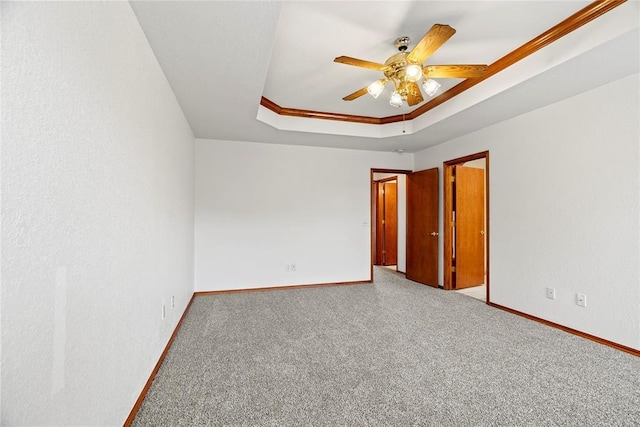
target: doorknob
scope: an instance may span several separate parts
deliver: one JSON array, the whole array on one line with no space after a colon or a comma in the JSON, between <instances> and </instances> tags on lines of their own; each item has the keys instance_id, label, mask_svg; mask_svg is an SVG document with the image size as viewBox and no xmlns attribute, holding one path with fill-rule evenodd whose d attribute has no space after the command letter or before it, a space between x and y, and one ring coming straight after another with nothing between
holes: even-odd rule
<instances>
[{"instance_id":1,"label":"doorknob","mask_svg":"<svg viewBox=\"0 0 640 427\"><path fill-rule=\"evenodd\" d=\"M437 236L440 234L437 232L431 232L430 235L433 236Z\"/></svg>"},{"instance_id":2,"label":"doorknob","mask_svg":"<svg viewBox=\"0 0 640 427\"><path fill-rule=\"evenodd\" d=\"M483 230L481 230L480 233L482 235L484 235L485 234Z\"/></svg>"}]
</instances>

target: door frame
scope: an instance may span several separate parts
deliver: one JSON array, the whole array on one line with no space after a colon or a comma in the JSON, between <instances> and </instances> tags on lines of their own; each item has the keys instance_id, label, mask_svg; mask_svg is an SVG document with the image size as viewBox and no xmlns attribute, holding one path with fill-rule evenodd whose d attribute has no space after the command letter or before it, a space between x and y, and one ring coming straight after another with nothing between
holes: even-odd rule
<instances>
[{"instance_id":1,"label":"door frame","mask_svg":"<svg viewBox=\"0 0 640 427\"><path fill-rule=\"evenodd\" d=\"M412 170L397 169L393 169L371 168L369 182L370 180L370 230L371 234L370 241L371 246L370 249L370 259L369 263L370 267L370 273L369 282L373 282L373 268L375 259L376 229L375 225L376 221L376 200L377 196L376 189L376 185L374 179L374 173L385 173L401 175L406 175L412 173Z\"/></svg>"},{"instance_id":2,"label":"door frame","mask_svg":"<svg viewBox=\"0 0 640 427\"><path fill-rule=\"evenodd\" d=\"M489 150L477 153L443 162L443 181L444 193L443 222L444 252L443 256L444 262L444 290L453 290L452 262L453 228L452 208L453 204L452 180L454 166L477 159L485 159L485 236L485 245L486 255L485 260L486 282L486 303L490 303L490 220L489 222L490 209L489 166Z\"/></svg>"},{"instance_id":3,"label":"door frame","mask_svg":"<svg viewBox=\"0 0 640 427\"><path fill-rule=\"evenodd\" d=\"M380 218L377 217L381 210L380 203L380 186L390 182L395 182L397 189L398 178L398 174L390 177L376 180L372 183L376 187L375 190L376 195L375 200L375 205L376 219L375 223L372 223L372 227L375 227L374 234L376 238L374 249L373 259L374 265L385 265L384 263L385 259L384 254L378 253L378 245L380 238L379 234L380 222ZM386 234L383 226L382 250L384 252L386 248ZM397 232L397 206L398 196L396 191L395 203L396 207L396 234ZM385 206L383 206L381 211L385 211ZM386 199L386 191L385 193L385 201Z\"/></svg>"}]
</instances>

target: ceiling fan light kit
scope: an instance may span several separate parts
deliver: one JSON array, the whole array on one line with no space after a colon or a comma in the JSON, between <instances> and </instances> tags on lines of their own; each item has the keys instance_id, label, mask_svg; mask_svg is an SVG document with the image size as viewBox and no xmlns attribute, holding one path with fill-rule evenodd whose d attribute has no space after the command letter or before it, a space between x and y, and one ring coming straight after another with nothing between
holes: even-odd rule
<instances>
[{"instance_id":1,"label":"ceiling fan light kit","mask_svg":"<svg viewBox=\"0 0 640 427\"><path fill-rule=\"evenodd\" d=\"M415 82L419 81L422 77L423 76L422 69L419 65L415 64L411 64L407 66L406 67L404 71L405 73L406 80L410 82Z\"/></svg>"},{"instance_id":2,"label":"ceiling fan light kit","mask_svg":"<svg viewBox=\"0 0 640 427\"><path fill-rule=\"evenodd\" d=\"M394 91L391 96L390 101L390 105L396 107L401 107L403 99L401 95L398 91Z\"/></svg>"},{"instance_id":3,"label":"ceiling fan light kit","mask_svg":"<svg viewBox=\"0 0 640 427\"><path fill-rule=\"evenodd\" d=\"M394 44L400 51L387 59L384 64L343 56L335 58L334 62L382 71L386 78L377 80L368 86L342 98L346 101L351 101L367 93L376 98L383 92L385 86L389 81L393 82L394 90L390 99L390 106L401 107L404 100L411 107L424 101L420 88L418 84L421 80L422 89L429 97L434 96L442 85L432 78L465 78L481 76L487 69L487 65L435 65L423 66L424 61L430 56L456 32L450 25L435 24L421 39L411 52L406 52L411 39L406 36L396 39Z\"/></svg>"},{"instance_id":4,"label":"ceiling fan light kit","mask_svg":"<svg viewBox=\"0 0 640 427\"><path fill-rule=\"evenodd\" d=\"M428 96L433 96L441 86L442 85L438 82L434 80L430 79L427 79L422 82L422 87L425 92Z\"/></svg>"},{"instance_id":5,"label":"ceiling fan light kit","mask_svg":"<svg viewBox=\"0 0 640 427\"><path fill-rule=\"evenodd\" d=\"M385 86L388 81L387 79L379 79L381 80L377 80L370 84L367 88L368 93L373 97L376 98L383 92Z\"/></svg>"}]
</instances>

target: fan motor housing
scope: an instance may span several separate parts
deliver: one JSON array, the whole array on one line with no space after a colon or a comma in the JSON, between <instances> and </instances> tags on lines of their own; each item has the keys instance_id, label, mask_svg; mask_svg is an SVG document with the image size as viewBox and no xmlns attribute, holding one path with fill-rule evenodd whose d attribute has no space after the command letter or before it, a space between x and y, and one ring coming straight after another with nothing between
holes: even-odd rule
<instances>
[{"instance_id":1,"label":"fan motor housing","mask_svg":"<svg viewBox=\"0 0 640 427\"><path fill-rule=\"evenodd\" d=\"M407 66L412 65L422 65L416 62L408 60L408 53L404 52L400 52L388 58L385 63L387 67L383 72L386 77L394 82L396 86L400 83L406 80L406 70ZM400 89L396 87L396 91Z\"/></svg>"}]
</instances>

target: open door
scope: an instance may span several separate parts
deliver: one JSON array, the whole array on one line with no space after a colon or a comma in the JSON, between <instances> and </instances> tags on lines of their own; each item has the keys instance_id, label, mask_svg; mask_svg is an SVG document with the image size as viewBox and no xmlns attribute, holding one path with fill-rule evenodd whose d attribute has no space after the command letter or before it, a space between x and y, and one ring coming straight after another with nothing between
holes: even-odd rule
<instances>
[{"instance_id":1,"label":"open door","mask_svg":"<svg viewBox=\"0 0 640 427\"><path fill-rule=\"evenodd\" d=\"M434 287L438 287L438 200L438 168L431 169L412 173L407 175L407 243L406 266L406 277L411 280Z\"/></svg>"},{"instance_id":2,"label":"open door","mask_svg":"<svg viewBox=\"0 0 640 427\"><path fill-rule=\"evenodd\" d=\"M374 260L374 265L392 266L397 264L398 229L397 218L397 177L375 181L377 197L376 204L376 219L375 223L376 231L376 250Z\"/></svg>"},{"instance_id":3,"label":"open door","mask_svg":"<svg viewBox=\"0 0 640 427\"><path fill-rule=\"evenodd\" d=\"M484 301L490 303L490 261L489 180L489 152L485 151L443 162L444 195L443 200L443 241L444 290L459 290L485 284ZM475 293L479 300L480 294ZM481 292L483 288L477 288Z\"/></svg>"},{"instance_id":4,"label":"open door","mask_svg":"<svg viewBox=\"0 0 640 427\"><path fill-rule=\"evenodd\" d=\"M383 265L397 265L397 185L396 181L384 183L384 256Z\"/></svg>"},{"instance_id":5,"label":"open door","mask_svg":"<svg viewBox=\"0 0 640 427\"><path fill-rule=\"evenodd\" d=\"M485 203L484 186L485 178L484 169L465 167L457 164L454 168L455 183L454 205L455 219L454 227L455 233L454 242L455 288L460 289L485 284L485 224L484 211Z\"/></svg>"},{"instance_id":6,"label":"open door","mask_svg":"<svg viewBox=\"0 0 640 427\"><path fill-rule=\"evenodd\" d=\"M406 212L406 176L412 172L410 170L392 169L384 169L372 168L370 176L371 188L371 257L370 262L371 270L371 280L373 280L374 270L374 265L382 265L382 237L384 233L383 229L379 225L379 221L382 216L380 209L380 183L386 181L395 181L395 188L391 191L395 190L395 206L387 208L396 223L389 232L393 233L392 242L395 243L394 254L395 259L396 271L403 273L406 272ZM388 263L394 260L388 258Z\"/></svg>"}]
</instances>

